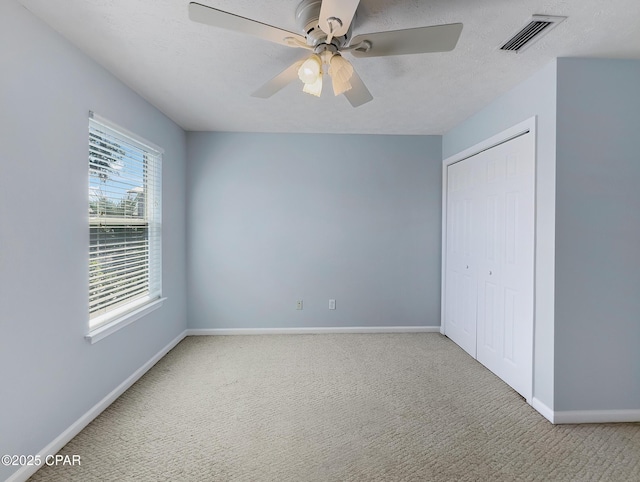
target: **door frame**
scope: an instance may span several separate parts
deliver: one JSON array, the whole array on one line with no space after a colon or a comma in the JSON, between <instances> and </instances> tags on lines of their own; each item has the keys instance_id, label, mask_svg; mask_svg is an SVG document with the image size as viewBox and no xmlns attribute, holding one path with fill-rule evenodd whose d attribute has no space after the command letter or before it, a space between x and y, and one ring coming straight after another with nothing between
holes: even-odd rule
<instances>
[{"instance_id":1,"label":"door frame","mask_svg":"<svg viewBox=\"0 0 640 482\"><path fill-rule=\"evenodd\" d=\"M537 117L533 116L458 153L443 160L442 169L442 210L441 281L441 320L440 333L445 336L446 328L446 319L445 315L446 305L446 274L447 222L447 211L448 201L447 197L448 177L448 166L474 156L480 153L528 133L532 134L534 162L534 250L533 283L534 287L533 300L533 331L531 335L533 345L534 341L536 320L536 294L535 290L536 274L536 252L537 186L537 134L536 129ZM529 395L526 402L530 403L533 396L533 377L532 375ZM531 366L534 367L534 350L532 345L532 355Z\"/></svg>"}]
</instances>

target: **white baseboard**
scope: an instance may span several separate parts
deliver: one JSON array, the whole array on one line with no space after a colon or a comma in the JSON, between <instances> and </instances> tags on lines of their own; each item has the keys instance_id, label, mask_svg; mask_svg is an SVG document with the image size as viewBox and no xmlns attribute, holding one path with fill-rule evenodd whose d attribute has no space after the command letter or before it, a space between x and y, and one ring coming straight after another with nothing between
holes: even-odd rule
<instances>
[{"instance_id":1,"label":"white baseboard","mask_svg":"<svg viewBox=\"0 0 640 482\"><path fill-rule=\"evenodd\" d=\"M545 403L534 397L531 401L530 405L548 420L552 423L555 423L555 417L554 411L545 404Z\"/></svg>"},{"instance_id":2,"label":"white baseboard","mask_svg":"<svg viewBox=\"0 0 640 482\"><path fill-rule=\"evenodd\" d=\"M600 410L578 411L556 411L554 414L555 424L571 424L594 423L613 423L636 422L640 422L640 409L630 409L628 410Z\"/></svg>"},{"instance_id":3,"label":"white baseboard","mask_svg":"<svg viewBox=\"0 0 640 482\"><path fill-rule=\"evenodd\" d=\"M534 397L531 402L531 406L535 409L553 424L574 424L597 423L611 423L640 422L640 410L635 409L625 410L604 410L582 411L554 411L538 399Z\"/></svg>"},{"instance_id":4,"label":"white baseboard","mask_svg":"<svg viewBox=\"0 0 640 482\"><path fill-rule=\"evenodd\" d=\"M41 460L45 460L47 456L56 454L65 445L110 405L181 341L186 337L186 331L185 330L157 353L148 361L99 402L95 405L68 428L38 453ZM38 470L41 466L22 466L7 479L6 482L24 482Z\"/></svg>"},{"instance_id":5,"label":"white baseboard","mask_svg":"<svg viewBox=\"0 0 640 482\"><path fill-rule=\"evenodd\" d=\"M349 333L433 333L440 332L440 326L386 326L384 327L321 327L279 328L247 328L229 329L225 328L205 329L186 329L186 336L217 335L264 335L287 334L326 334Z\"/></svg>"}]
</instances>

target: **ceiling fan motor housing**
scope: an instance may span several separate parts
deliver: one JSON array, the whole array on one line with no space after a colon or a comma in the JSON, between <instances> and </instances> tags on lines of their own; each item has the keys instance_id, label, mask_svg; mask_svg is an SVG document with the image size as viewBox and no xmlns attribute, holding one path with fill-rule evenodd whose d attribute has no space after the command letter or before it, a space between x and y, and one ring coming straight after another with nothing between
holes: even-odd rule
<instances>
[{"instance_id":1,"label":"ceiling fan motor housing","mask_svg":"<svg viewBox=\"0 0 640 482\"><path fill-rule=\"evenodd\" d=\"M300 30L306 38L307 44L312 47L315 47L326 42L327 37L327 33L323 32L319 25L319 18L322 4L322 0L303 0L298 6L296 10L296 21ZM335 37L330 41L338 50L347 45L351 37L352 29L354 21L352 21L348 31L345 35L339 37Z\"/></svg>"}]
</instances>

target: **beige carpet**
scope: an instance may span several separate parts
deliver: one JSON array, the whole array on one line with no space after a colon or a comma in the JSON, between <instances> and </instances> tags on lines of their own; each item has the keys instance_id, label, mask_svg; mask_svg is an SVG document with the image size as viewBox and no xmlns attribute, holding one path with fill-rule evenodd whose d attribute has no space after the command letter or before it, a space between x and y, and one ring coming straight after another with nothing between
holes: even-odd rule
<instances>
[{"instance_id":1,"label":"beige carpet","mask_svg":"<svg viewBox=\"0 0 640 482\"><path fill-rule=\"evenodd\" d=\"M640 424L553 426L524 402L518 394L440 334L313 335L190 337L183 341L60 452L81 455L81 467L44 467L30 479L36 481L513 481L521 480L562 481L640 481Z\"/></svg>"}]
</instances>

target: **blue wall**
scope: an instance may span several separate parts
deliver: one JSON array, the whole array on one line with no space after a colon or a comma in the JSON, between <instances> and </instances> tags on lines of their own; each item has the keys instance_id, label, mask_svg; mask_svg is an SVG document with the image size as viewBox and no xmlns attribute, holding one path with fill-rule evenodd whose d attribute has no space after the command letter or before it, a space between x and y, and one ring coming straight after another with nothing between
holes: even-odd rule
<instances>
[{"instance_id":1,"label":"blue wall","mask_svg":"<svg viewBox=\"0 0 640 482\"><path fill-rule=\"evenodd\" d=\"M411 136L316 135L215 133L189 133L188 138L188 242L189 328L230 328L440 325L441 137ZM337 299L337 310L328 310L328 299ZM304 299L303 311L295 311L297 299Z\"/></svg>"},{"instance_id":2,"label":"blue wall","mask_svg":"<svg viewBox=\"0 0 640 482\"><path fill-rule=\"evenodd\" d=\"M559 59L558 64L557 155L556 302L555 361L556 368L555 393L557 410L640 409L640 68L640 61L585 59Z\"/></svg>"},{"instance_id":3,"label":"blue wall","mask_svg":"<svg viewBox=\"0 0 640 482\"><path fill-rule=\"evenodd\" d=\"M0 3L0 171L0 379L0 454L36 454L51 442L186 328L185 305L185 132L14 1ZM84 338L88 328L88 113L90 109L164 148L163 264L164 293L168 298L161 308L92 346ZM15 468L0 466L0 481L8 477Z\"/></svg>"}]
</instances>

